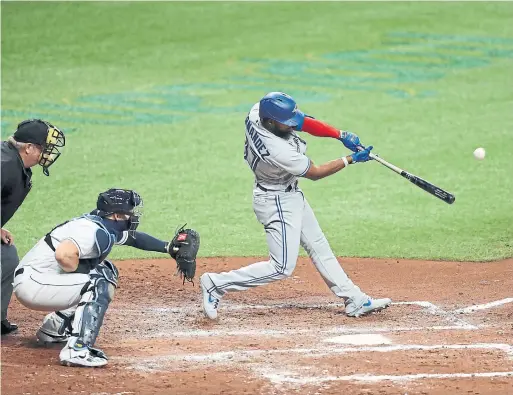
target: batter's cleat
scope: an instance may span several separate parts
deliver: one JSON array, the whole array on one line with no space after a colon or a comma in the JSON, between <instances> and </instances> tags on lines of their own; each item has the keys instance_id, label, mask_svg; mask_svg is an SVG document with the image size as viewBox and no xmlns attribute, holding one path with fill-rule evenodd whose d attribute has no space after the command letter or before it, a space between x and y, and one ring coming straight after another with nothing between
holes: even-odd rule
<instances>
[{"instance_id":1,"label":"batter's cleat","mask_svg":"<svg viewBox=\"0 0 513 395\"><path fill-rule=\"evenodd\" d=\"M203 311L206 317L215 320L218 314L217 311L219 304L220 300L207 291L207 288L204 281L207 274L203 274L200 278L200 285L202 293L202 305Z\"/></svg>"},{"instance_id":2,"label":"batter's cleat","mask_svg":"<svg viewBox=\"0 0 513 395\"><path fill-rule=\"evenodd\" d=\"M392 303L391 299L387 298L377 299L373 299L369 297L366 302L363 303L359 308L351 309L353 303L349 303L346 307L346 315L350 317L359 317L363 316L386 309Z\"/></svg>"},{"instance_id":3,"label":"batter's cleat","mask_svg":"<svg viewBox=\"0 0 513 395\"><path fill-rule=\"evenodd\" d=\"M107 365L108 359L104 352L98 349L76 344L73 346L66 345L61 351L59 356L61 365L72 367L101 367Z\"/></svg>"}]
</instances>

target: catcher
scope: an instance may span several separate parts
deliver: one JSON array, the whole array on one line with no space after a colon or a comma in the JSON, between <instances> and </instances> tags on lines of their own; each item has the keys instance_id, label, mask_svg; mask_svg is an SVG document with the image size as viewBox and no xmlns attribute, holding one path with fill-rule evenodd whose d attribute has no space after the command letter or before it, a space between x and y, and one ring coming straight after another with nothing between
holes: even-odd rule
<instances>
[{"instance_id":1,"label":"catcher","mask_svg":"<svg viewBox=\"0 0 513 395\"><path fill-rule=\"evenodd\" d=\"M127 245L143 250L167 253L177 262L177 268L184 282L193 280L196 267L196 257L200 242L198 233L191 229L180 229L170 242L165 242L137 230L143 204L141 197L134 190L111 189L99 194L96 210L58 225L43 237L24 257L15 271L14 291L19 301L30 310L53 311L44 318L43 323L36 333L38 340L47 343L67 342L60 354L60 363L67 366L99 367L106 365L108 359L104 352L94 346L106 311L118 285L118 269L106 258L114 245Z\"/></svg>"}]
</instances>

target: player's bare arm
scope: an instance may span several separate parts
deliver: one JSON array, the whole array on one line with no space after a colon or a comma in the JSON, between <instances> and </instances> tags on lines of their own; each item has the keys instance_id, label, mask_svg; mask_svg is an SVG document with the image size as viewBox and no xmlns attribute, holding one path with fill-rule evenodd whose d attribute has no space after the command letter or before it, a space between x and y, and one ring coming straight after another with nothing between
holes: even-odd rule
<instances>
[{"instance_id":1,"label":"player's bare arm","mask_svg":"<svg viewBox=\"0 0 513 395\"><path fill-rule=\"evenodd\" d=\"M75 243L70 240L65 240L55 249L55 257L63 271L68 272L73 272L77 270L79 262L79 252L78 248Z\"/></svg>"},{"instance_id":2,"label":"player's bare arm","mask_svg":"<svg viewBox=\"0 0 513 395\"><path fill-rule=\"evenodd\" d=\"M309 169L304 176L304 177L315 181L326 177L336 173L351 164L360 162L364 162L369 160L369 154L373 147L369 145L369 147L361 151L345 157L333 160L324 164L317 166L312 161Z\"/></svg>"},{"instance_id":3,"label":"player's bare arm","mask_svg":"<svg viewBox=\"0 0 513 395\"><path fill-rule=\"evenodd\" d=\"M308 171L304 176L304 177L314 181L324 178L330 175L334 174L343 169L346 165L343 160L339 158L326 163L321 165L315 165L312 161L310 167ZM346 159L348 164L352 163L352 160L350 156L347 156Z\"/></svg>"}]
</instances>

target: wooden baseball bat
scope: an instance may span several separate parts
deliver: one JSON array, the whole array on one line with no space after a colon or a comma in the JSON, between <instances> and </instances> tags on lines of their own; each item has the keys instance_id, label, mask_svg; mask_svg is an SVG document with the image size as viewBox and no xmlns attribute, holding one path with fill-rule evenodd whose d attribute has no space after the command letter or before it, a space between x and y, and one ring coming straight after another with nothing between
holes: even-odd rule
<instances>
[{"instance_id":1,"label":"wooden baseball bat","mask_svg":"<svg viewBox=\"0 0 513 395\"><path fill-rule=\"evenodd\" d=\"M369 157L398 174L405 178L418 187L449 204L453 204L455 200L455 196L448 192L419 177L408 172L388 162L374 153L370 152ZM364 148L359 148L360 152Z\"/></svg>"}]
</instances>

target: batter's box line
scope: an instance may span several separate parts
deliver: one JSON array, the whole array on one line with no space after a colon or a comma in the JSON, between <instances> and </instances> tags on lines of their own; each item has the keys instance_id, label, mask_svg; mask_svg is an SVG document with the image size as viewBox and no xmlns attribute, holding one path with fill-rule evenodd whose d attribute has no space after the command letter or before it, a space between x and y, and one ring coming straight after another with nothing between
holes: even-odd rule
<instances>
[{"instance_id":1,"label":"batter's box line","mask_svg":"<svg viewBox=\"0 0 513 395\"><path fill-rule=\"evenodd\" d=\"M317 309L344 308L346 304L342 303L307 304L309 303L287 303L258 305L240 304L232 304L228 302L222 304L220 310L227 311L254 310L285 309L291 309L295 308L300 309ZM190 313L196 310L195 308L188 306L186 307L149 307L142 309L135 309L125 308L115 309L115 311L123 313L126 312L135 312L139 313L145 311L157 314L166 313ZM429 312L433 314L439 314L443 310L429 301L405 301L403 302L393 302L392 305L416 305L424 308Z\"/></svg>"},{"instance_id":2,"label":"batter's box line","mask_svg":"<svg viewBox=\"0 0 513 395\"><path fill-rule=\"evenodd\" d=\"M457 373L425 373L402 375L387 375L359 374L340 376L323 376L305 377L304 373L285 371L280 372L273 368L271 372L268 367L253 367L253 371L263 377L269 380L274 384L307 385L317 385L328 382L339 381L361 382L372 383L387 381L394 382L402 382L419 380L424 379L443 379L466 378L474 378L513 377L513 371L493 372ZM385 352L419 350L456 349L483 349L487 350L494 349L503 351L511 358L513 354L513 346L506 344L483 343L481 344L459 345L399 345L379 347L343 348L344 352Z\"/></svg>"},{"instance_id":3,"label":"batter's box line","mask_svg":"<svg viewBox=\"0 0 513 395\"><path fill-rule=\"evenodd\" d=\"M513 371L506 371L504 372L491 372L469 373L426 374L392 375L379 375L361 374L342 376L303 377L290 377L287 372L281 373L268 373L261 375L275 384L282 384L286 383L300 385L312 385L336 381L360 382L373 383L387 381L399 383L401 382L414 381L424 379L443 379L466 378L483 378L506 377L513 377Z\"/></svg>"},{"instance_id":4,"label":"batter's box line","mask_svg":"<svg viewBox=\"0 0 513 395\"><path fill-rule=\"evenodd\" d=\"M474 305L459 309L453 311L453 313L458 314L467 314L472 313L476 311L488 309L495 307L501 306L509 303L513 303L513 298L506 298L504 299L495 301L483 304Z\"/></svg>"},{"instance_id":5,"label":"batter's box line","mask_svg":"<svg viewBox=\"0 0 513 395\"><path fill-rule=\"evenodd\" d=\"M284 303L259 305L233 304L227 302L222 304L220 310L227 311L252 310L279 309L289 309L293 308L306 309L320 309L341 308L345 307L344 303L329 303L319 304L297 303ZM446 311L433 303L428 301L413 301L393 302L392 305L416 305L425 308L427 312L436 315L450 315L466 313L471 313L479 310L488 309L509 303L513 303L513 298L507 298L484 304L474 305L451 311ZM132 309L128 308L114 309L113 310L121 313L130 312L136 313L149 312L154 314L171 313L178 313L189 314L199 310L194 307L188 306L186 307L147 307L143 309ZM465 325L471 325L466 322Z\"/></svg>"},{"instance_id":6,"label":"batter's box line","mask_svg":"<svg viewBox=\"0 0 513 395\"><path fill-rule=\"evenodd\" d=\"M478 329L478 327L455 316L452 312L448 312L428 301L406 301L404 302L395 302L391 305L415 305L421 307L431 314L440 317L453 324L451 329ZM300 308L304 309L313 308L341 308L346 306L342 303L314 304L296 303L273 304L267 305L255 305L233 304L226 303L220 310L234 311L247 310L281 309L288 308ZM191 307L173 307L169 308L155 307L150 307L145 309L117 309L116 311L121 313L132 312L142 313L143 312L150 312L154 314L178 313L191 314Z\"/></svg>"},{"instance_id":7,"label":"batter's box line","mask_svg":"<svg viewBox=\"0 0 513 395\"><path fill-rule=\"evenodd\" d=\"M463 327L460 325L449 325L445 326L429 326L407 327L363 327L363 326L351 328L345 327L333 327L329 329L322 330L316 329L275 329L235 330L197 330L160 332L142 336L146 339L152 338L209 337L245 336L248 337L280 337L293 335L324 334L361 334L384 333L407 332L443 331L458 330L475 330L475 327Z\"/></svg>"},{"instance_id":8,"label":"batter's box line","mask_svg":"<svg viewBox=\"0 0 513 395\"><path fill-rule=\"evenodd\" d=\"M349 353L384 353L391 352L445 350L498 350L504 352L510 359L513 355L513 346L507 344L497 343L477 343L473 344L424 345L418 344L372 346L354 347L330 347L277 349L241 350L218 352L202 354L181 354L161 355L148 358L132 357L125 357L113 358L122 362L126 362L130 364L128 368L147 371L164 369L166 364L173 362L214 363L235 363L243 361L250 361L257 357L284 354L290 354L305 355L309 357L317 357L330 356Z\"/></svg>"},{"instance_id":9,"label":"batter's box line","mask_svg":"<svg viewBox=\"0 0 513 395\"><path fill-rule=\"evenodd\" d=\"M427 312L433 315L443 317L447 321L463 329L479 329L479 327L468 322L462 319L457 317L454 312L445 310L434 304L430 302L424 301L418 301L414 302L396 302L395 305L417 305L425 308Z\"/></svg>"}]
</instances>

